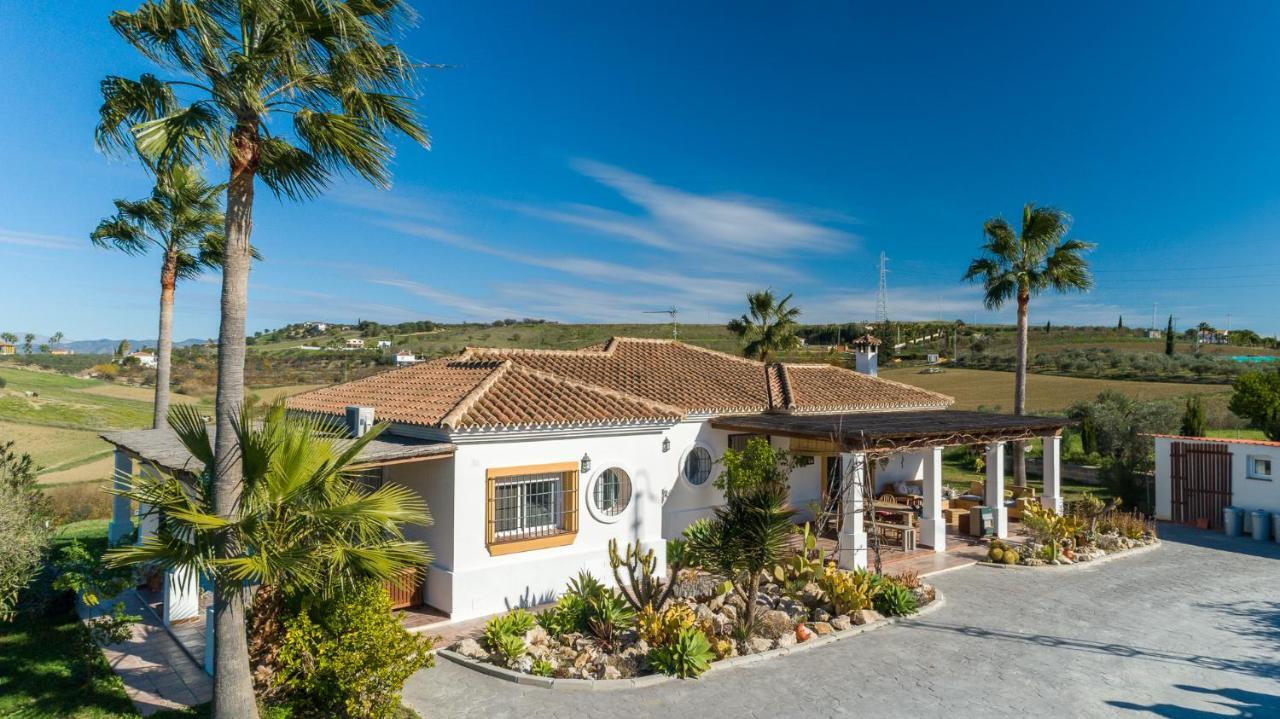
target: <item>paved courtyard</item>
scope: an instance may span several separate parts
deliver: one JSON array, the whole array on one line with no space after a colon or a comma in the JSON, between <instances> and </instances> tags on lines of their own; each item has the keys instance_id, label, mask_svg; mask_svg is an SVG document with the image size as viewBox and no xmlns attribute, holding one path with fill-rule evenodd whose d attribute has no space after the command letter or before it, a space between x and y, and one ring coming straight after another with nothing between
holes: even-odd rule
<instances>
[{"instance_id":1,"label":"paved courtyard","mask_svg":"<svg viewBox=\"0 0 1280 719\"><path fill-rule=\"evenodd\" d=\"M1223 717L1280 717L1280 546L1163 525L1164 546L1144 554L1068 571L1009 570L976 566L939 575L931 580L947 594L947 605L925 617L793 656L710 674L700 680L672 683L646 689L575 692L526 687L487 677L444 660L410 680L404 699L425 716L548 717L685 717L850 716Z\"/></svg>"}]
</instances>

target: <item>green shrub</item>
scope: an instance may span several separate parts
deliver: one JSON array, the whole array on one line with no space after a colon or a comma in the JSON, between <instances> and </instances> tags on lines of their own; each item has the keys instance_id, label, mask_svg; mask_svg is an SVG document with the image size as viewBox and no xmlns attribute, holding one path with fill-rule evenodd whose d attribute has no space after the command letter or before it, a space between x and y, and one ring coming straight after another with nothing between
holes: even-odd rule
<instances>
[{"instance_id":1,"label":"green shrub","mask_svg":"<svg viewBox=\"0 0 1280 719\"><path fill-rule=\"evenodd\" d=\"M681 631L674 641L665 645L653 647L647 656L652 667L661 673L682 678L696 678L706 671L715 656L709 641L702 631L692 628L688 628Z\"/></svg>"},{"instance_id":2,"label":"green shrub","mask_svg":"<svg viewBox=\"0 0 1280 719\"><path fill-rule=\"evenodd\" d=\"M872 573L861 571L850 572L838 569L834 563L830 562L817 582L834 606L837 614L851 614L856 611L871 608L877 588Z\"/></svg>"},{"instance_id":3,"label":"green shrub","mask_svg":"<svg viewBox=\"0 0 1280 719\"><path fill-rule=\"evenodd\" d=\"M488 640L493 650L502 656L504 663L509 667L513 666L527 653L527 647L522 635L510 634L501 634Z\"/></svg>"},{"instance_id":4,"label":"green shrub","mask_svg":"<svg viewBox=\"0 0 1280 719\"><path fill-rule=\"evenodd\" d=\"M530 673L536 676L549 677L553 675L553 668L550 662L545 659L538 659L533 662Z\"/></svg>"},{"instance_id":5,"label":"green shrub","mask_svg":"<svg viewBox=\"0 0 1280 719\"><path fill-rule=\"evenodd\" d=\"M652 646L661 646L674 642L683 631L694 627L697 622L694 612L687 604L673 604L661 611L656 611L649 607L642 609L637 616L637 630L639 637Z\"/></svg>"},{"instance_id":6,"label":"green shrub","mask_svg":"<svg viewBox=\"0 0 1280 719\"><path fill-rule=\"evenodd\" d=\"M391 608L390 598L379 582L363 582L349 592L299 612L285 621L285 638L280 647L274 684L282 691L285 700L303 713L325 716L352 716L385 719L400 713L400 693L406 680L416 671L433 665L430 639L406 631Z\"/></svg>"},{"instance_id":7,"label":"green shrub","mask_svg":"<svg viewBox=\"0 0 1280 719\"><path fill-rule=\"evenodd\" d=\"M586 605L584 598L576 594L566 593L559 598L555 605L538 613L535 618L537 622L550 636L558 637L568 633L586 631L585 623Z\"/></svg>"},{"instance_id":8,"label":"green shrub","mask_svg":"<svg viewBox=\"0 0 1280 719\"><path fill-rule=\"evenodd\" d=\"M484 629L484 636L491 650L496 651L503 651L500 647L501 641L504 637L513 637L522 638L536 623L535 617L523 609L518 608L506 614L495 617L486 623Z\"/></svg>"},{"instance_id":9,"label":"green shrub","mask_svg":"<svg viewBox=\"0 0 1280 719\"><path fill-rule=\"evenodd\" d=\"M900 584L890 581L883 581L874 598L874 604L876 611L886 616L906 616L916 613L918 609L918 601L915 593Z\"/></svg>"},{"instance_id":10,"label":"green shrub","mask_svg":"<svg viewBox=\"0 0 1280 719\"><path fill-rule=\"evenodd\" d=\"M36 483L35 473L37 469L28 454L18 454L13 448L13 442L0 443L0 621L12 619L15 613L19 595L40 573L41 564L50 540L46 520L48 516L48 503Z\"/></svg>"}]
</instances>

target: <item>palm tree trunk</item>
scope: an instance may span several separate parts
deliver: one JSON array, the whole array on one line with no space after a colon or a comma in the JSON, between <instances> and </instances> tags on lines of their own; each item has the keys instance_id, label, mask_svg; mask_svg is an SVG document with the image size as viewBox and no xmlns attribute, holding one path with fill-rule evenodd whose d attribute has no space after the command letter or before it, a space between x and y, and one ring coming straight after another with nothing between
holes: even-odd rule
<instances>
[{"instance_id":1,"label":"palm tree trunk","mask_svg":"<svg viewBox=\"0 0 1280 719\"><path fill-rule=\"evenodd\" d=\"M170 397L171 356L172 350L172 323L177 257L175 252L166 252L161 278L161 293L157 347L157 368L155 384L153 415L153 429L160 429L166 426Z\"/></svg>"},{"instance_id":2,"label":"palm tree trunk","mask_svg":"<svg viewBox=\"0 0 1280 719\"><path fill-rule=\"evenodd\" d=\"M1020 289L1018 294L1017 329L1018 333L1014 401L1014 415L1025 415L1027 371L1028 339L1028 315L1029 293ZM1015 443L1013 448L1014 486L1026 487L1025 442L1020 441Z\"/></svg>"},{"instance_id":3,"label":"palm tree trunk","mask_svg":"<svg viewBox=\"0 0 1280 719\"><path fill-rule=\"evenodd\" d=\"M218 517L231 518L237 511L242 485L238 440L235 428L244 400L245 330L248 298L247 289L251 261L250 248L255 173L259 148L256 123L242 121L233 133L231 155L231 176L227 192L225 223L225 246L218 355L218 372L215 408L216 419L214 505ZM215 666L213 719L256 719L258 714L249 662L246 629L246 596L240 582L219 576L215 584ZM240 552L237 536L224 535L214 550L218 558L237 557Z\"/></svg>"}]
</instances>

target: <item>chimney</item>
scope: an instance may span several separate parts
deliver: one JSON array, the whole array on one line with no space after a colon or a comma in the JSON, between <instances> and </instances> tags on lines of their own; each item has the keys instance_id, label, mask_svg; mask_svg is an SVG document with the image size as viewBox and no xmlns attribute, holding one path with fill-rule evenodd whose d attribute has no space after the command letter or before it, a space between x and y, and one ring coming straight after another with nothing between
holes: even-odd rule
<instances>
[{"instance_id":1,"label":"chimney","mask_svg":"<svg viewBox=\"0 0 1280 719\"><path fill-rule=\"evenodd\" d=\"M366 433L374 424L374 408L370 407L350 406L346 406L346 422L348 430L352 437L359 437Z\"/></svg>"},{"instance_id":2,"label":"chimney","mask_svg":"<svg viewBox=\"0 0 1280 719\"><path fill-rule=\"evenodd\" d=\"M868 334L854 340L851 344L855 354L855 368L858 372L872 376L878 376L877 363L878 348L881 343L877 338Z\"/></svg>"}]
</instances>

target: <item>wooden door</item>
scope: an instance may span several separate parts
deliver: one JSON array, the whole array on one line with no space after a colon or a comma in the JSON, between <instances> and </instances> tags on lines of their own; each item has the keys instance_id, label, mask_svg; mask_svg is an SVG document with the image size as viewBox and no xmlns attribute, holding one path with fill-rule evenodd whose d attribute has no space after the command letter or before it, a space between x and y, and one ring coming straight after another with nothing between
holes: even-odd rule
<instances>
[{"instance_id":1,"label":"wooden door","mask_svg":"<svg viewBox=\"0 0 1280 719\"><path fill-rule=\"evenodd\" d=\"M1217 530L1223 528L1223 509L1232 503L1231 481L1232 463L1230 450L1225 444L1211 443L1172 442L1171 447L1171 512L1173 521L1184 523L1195 523L1199 520L1206 520L1210 528Z\"/></svg>"},{"instance_id":2,"label":"wooden door","mask_svg":"<svg viewBox=\"0 0 1280 719\"><path fill-rule=\"evenodd\" d=\"M424 572L416 569L410 569L402 571L399 576L384 583L386 589L391 599L392 609L405 609L419 606L423 604Z\"/></svg>"}]
</instances>

